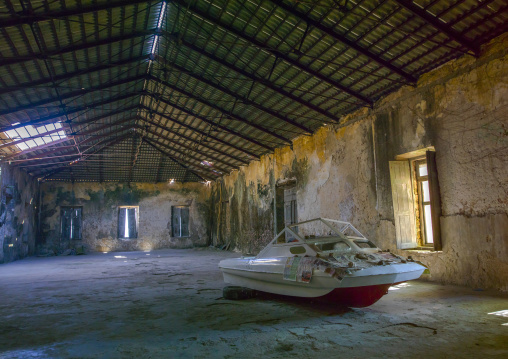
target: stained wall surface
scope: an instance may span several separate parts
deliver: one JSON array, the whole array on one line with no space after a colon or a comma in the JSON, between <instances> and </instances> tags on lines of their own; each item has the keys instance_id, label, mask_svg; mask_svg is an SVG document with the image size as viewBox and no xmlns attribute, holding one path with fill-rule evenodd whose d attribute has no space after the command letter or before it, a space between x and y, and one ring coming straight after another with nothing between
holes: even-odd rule
<instances>
[{"instance_id":1,"label":"stained wall surface","mask_svg":"<svg viewBox=\"0 0 508 359\"><path fill-rule=\"evenodd\" d=\"M42 238L38 249L42 253L60 253L70 248L75 248L83 245L88 251L109 251L148 250L160 248L184 248L208 245L207 224L209 220L208 203L210 188L202 183L183 184L177 183L161 183L157 184L143 183L82 183L48 182L41 185L42 197ZM61 219L61 206L71 206L82 207L82 240L62 240ZM118 218L119 206L139 206L138 239L118 239ZM189 206L189 237L172 237L172 206Z\"/></svg>"},{"instance_id":2,"label":"stained wall surface","mask_svg":"<svg viewBox=\"0 0 508 359\"><path fill-rule=\"evenodd\" d=\"M37 212L38 192L38 182L25 173L4 163L1 168L1 183L0 224L0 263L9 262L29 256L34 254L37 234L36 216Z\"/></svg>"},{"instance_id":3,"label":"stained wall surface","mask_svg":"<svg viewBox=\"0 0 508 359\"><path fill-rule=\"evenodd\" d=\"M405 255L411 255L430 267L430 280L479 288L493 288L508 291L508 39L506 35L496 39L483 49L483 54L478 60L468 55L446 64L421 78L416 88L407 86L379 101L373 109L363 109L341 120L341 125L325 126L313 135L297 138L292 146L279 149L224 178L223 182L214 185L212 207L215 215L212 228L213 243L225 243L244 252L255 253L273 237L276 221L280 222L280 199L277 204L279 184L296 182L298 220L325 217L349 221L380 247ZM412 251L396 249L395 229L389 165L397 156L429 147L435 147L442 206L441 226L443 251Z\"/></svg>"}]
</instances>

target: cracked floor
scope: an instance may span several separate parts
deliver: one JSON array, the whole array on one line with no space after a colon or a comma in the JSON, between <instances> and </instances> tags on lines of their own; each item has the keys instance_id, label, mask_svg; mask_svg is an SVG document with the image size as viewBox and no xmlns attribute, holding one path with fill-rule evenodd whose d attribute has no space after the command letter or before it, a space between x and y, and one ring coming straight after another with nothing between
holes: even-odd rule
<instances>
[{"instance_id":1,"label":"cracked floor","mask_svg":"<svg viewBox=\"0 0 508 359\"><path fill-rule=\"evenodd\" d=\"M393 287L385 297L371 307L360 309L339 308L311 301L267 295L239 302L222 299L223 280L217 265L219 260L239 254L208 249L194 250L162 250L147 252L117 252L65 257L31 258L0 266L0 358L243 358L339 358L419 358L423 357L442 358L508 358L508 294L415 281Z\"/></svg>"}]
</instances>

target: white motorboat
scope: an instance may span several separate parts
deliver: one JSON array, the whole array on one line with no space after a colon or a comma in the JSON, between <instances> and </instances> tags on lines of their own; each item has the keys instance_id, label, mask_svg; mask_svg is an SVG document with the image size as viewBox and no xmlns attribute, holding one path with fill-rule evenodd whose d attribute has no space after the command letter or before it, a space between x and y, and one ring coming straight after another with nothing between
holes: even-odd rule
<instances>
[{"instance_id":1,"label":"white motorboat","mask_svg":"<svg viewBox=\"0 0 508 359\"><path fill-rule=\"evenodd\" d=\"M373 304L386 294L390 286L419 278L426 268L421 264L386 251L382 251L360 233L351 223L323 218L319 218L286 226L256 257L245 257L222 260L219 264L225 282L233 285L276 294L301 297L321 297L345 305L355 307L364 307Z\"/></svg>"}]
</instances>

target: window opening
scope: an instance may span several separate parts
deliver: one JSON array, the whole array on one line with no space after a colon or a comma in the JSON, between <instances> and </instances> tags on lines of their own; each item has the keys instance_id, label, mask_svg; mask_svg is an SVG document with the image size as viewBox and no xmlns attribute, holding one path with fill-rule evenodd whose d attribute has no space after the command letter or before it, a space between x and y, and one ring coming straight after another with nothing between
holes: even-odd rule
<instances>
[{"instance_id":1,"label":"window opening","mask_svg":"<svg viewBox=\"0 0 508 359\"><path fill-rule=\"evenodd\" d=\"M190 235L189 230L189 206L172 206L172 237L187 237Z\"/></svg>"},{"instance_id":2,"label":"window opening","mask_svg":"<svg viewBox=\"0 0 508 359\"><path fill-rule=\"evenodd\" d=\"M426 160L421 160L419 161L415 161L416 173L416 178L418 185L417 189L420 209L420 219L421 231L424 244L432 244L434 243L432 227L432 211L431 207L430 190L428 176L428 172Z\"/></svg>"},{"instance_id":3,"label":"window opening","mask_svg":"<svg viewBox=\"0 0 508 359\"><path fill-rule=\"evenodd\" d=\"M82 240L82 207L61 207L61 226L62 240Z\"/></svg>"},{"instance_id":4,"label":"window opening","mask_svg":"<svg viewBox=\"0 0 508 359\"><path fill-rule=\"evenodd\" d=\"M123 206L119 208L118 233L118 237L124 239L133 239L138 237L138 212L139 208L134 206Z\"/></svg>"},{"instance_id":5,"label":"window opening","mask_svg":"<svg viewBox=\"0 0 508 359\"><path fill-rule=\"evenodd\" d=\"M428 150L424 151L417 151L404 155L398 156L401 160L389 162L393 203L397 248L406 249L422 247L437 250L442 250L439 219L441 215L441 206L439 190L439 184L436 165L436 152ZM417 157L408 157L411 155L420 155Z\"/></svg>"}]
</instances>

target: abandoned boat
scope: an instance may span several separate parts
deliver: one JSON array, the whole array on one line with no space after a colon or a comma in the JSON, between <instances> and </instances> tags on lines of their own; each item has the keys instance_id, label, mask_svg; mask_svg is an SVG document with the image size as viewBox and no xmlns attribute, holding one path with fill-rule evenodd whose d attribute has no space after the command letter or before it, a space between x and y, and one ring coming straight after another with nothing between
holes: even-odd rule
<instances>
[{"instance_id":1,"label":"abandoned boat","mask_svg":"<svg viewBox=\"0 0 508 359\"><path fill-rule=\"evenodd\" d=\"M222 260L219 264L226 283L265 292L283 295L302 297L318 297L351 307L365 307L373 304L386 294L390 286L419 278L426 268L422 265L413 261L380 249L358 231L351 223L323 218L318 218L286 226L256 257L245 257Z\"/></svg>"}]
</instances>

